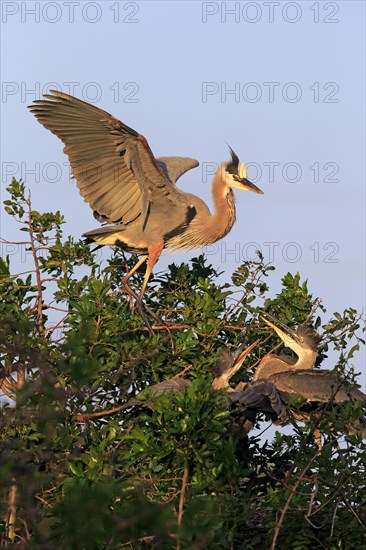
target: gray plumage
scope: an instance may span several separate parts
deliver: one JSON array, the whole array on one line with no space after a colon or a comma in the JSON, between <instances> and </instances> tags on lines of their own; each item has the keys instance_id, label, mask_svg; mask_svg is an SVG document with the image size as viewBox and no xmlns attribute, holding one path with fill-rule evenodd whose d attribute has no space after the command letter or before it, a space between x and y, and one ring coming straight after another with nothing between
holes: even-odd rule
<instances>
[{"instance_id":1,"label":"gray plumage","mask_svg":"<svg viewBox=\"0 0 366 550\"><path fill-rule=\"evenodd\" d=\"M299 371L289 371L275 374L269 377L268 381L272 383L280 394L282 400L286 402L296 398L302 398L310 403L326 403L331 400L335 403L342 403L351 399L359 401L366 408L366 396L356 385L340 379L332 372L328 370L301 370Z\"/></svg>"},{"instance_id":2,"label":"gray plumage","mask_svg":"<svg viewBox=\"0 0 366 550\"><path fill-rule=\"evenodd\" d=\"M273 419L274 416L284 423L288 421L288 417L285 406L274 384L264 381L261 382L247 383L241 391L235 391L229 394L230 399L235 403L241 404L246 411L251 411L257 413L262 413L268 415Z\"/></svg>"},{"instance_id":3,"label":"gray plumage","mask_svg":"<svg viewBox=\"0 0 366 550\"><path fill-rule=\"evenodd\" d=\"M258 383L264 381L274 386L282 402L291 412L293 417L301 421L307 422L310 418L309 413L321 411L323 405L331 403L338 406L351 400L360 402L361 407L366 408L366 396L356 385L345 380L340 380L334 372L327 370L313 370L316 359L320 340L319 336L302 325L296 330L291 329L282 323L267 314L271 321L266 318L262 318L278 335L288 347L295 352L298 358L269 354L263 358L256 370L253 381ZM352 421L344 428L349 434L359 430L365 438L366 433L365 425L365 417L361 413L357 428ZM282 423L275 410L273 410L272 418ZM297 405L295 401L302 402Z\"/></svg>"},{"instance_id":4,"label":"gray plumage","mask_svg":"<svg viewBox=\"0 0 366 550\"><path fill-rule=\"evenodd\" d=\"M65 145L64 152L68 155L72 172L84 201L90 205L97 220L112 225L85 232L86 242L94 242L101 246L106 245L117 246L127 251L145 255L141 261L149 259L140 295L142 297L152 270L164 248L192 250L214 242L226 235L231 229L235 221L235 208L232 188L263 193L247 179L245 166L231 149L231 163L221 163L214 177L213 188L215 211L212 215L206 204L199 197L182 191L174 184L180 176L199 164L197 160L184 157L165 157L155 158L145 138L140 134L104 110L61 92L51 91L44 99L35 101L29 108L39 122L62 140ZM130 295L135 295L126 283L136 268L132 268L122 281Z\"/></svg>"}]
</instances>

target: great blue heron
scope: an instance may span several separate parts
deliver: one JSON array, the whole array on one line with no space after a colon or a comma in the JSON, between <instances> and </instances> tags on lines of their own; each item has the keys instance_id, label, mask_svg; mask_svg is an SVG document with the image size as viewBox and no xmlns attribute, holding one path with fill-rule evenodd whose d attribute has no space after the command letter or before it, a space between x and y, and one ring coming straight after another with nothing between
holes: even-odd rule
<instances>
[{"instance_id":1,"label":"great blue heron","mask_svg":"<svg viewBox=\"0 0 366 550\"><path fill-rule=\"evenodd\" d=\"M287 332L283 332L275 325L265 319L266 323L277 332L285 343L297 354L297 358L272 354L267 354L260 362L254 374L251 382L241 383L231 397L233 401L240 403L245 410L243 414L245 430L249 431L254 426L257 414L262 413L275 422L283 425L290 421L286 411L286 400L277 389L271 379L272 375L283 372L288 373L290 368L297 372L299 368L307 372L314 366L317 355L318 336L299 326L297 332L278 322Z\"/></svg>"},{"instance_id":2,"label":"great blue heron","mask_svg":"<svg viewBox=\"0 0 366 550\"><path fill-rule=\"evenodd\" d=\"M229 402L239 403L245 409L245 413L241 419L241 423L247 433L253 426L256 415L260 412L270 416L276 416L282 423L286 422L288 418L285 407L274 385L265 381L258 382L254 384L246 383L240 383L234 388L230 387L230 382L235 373L240 369L247 356L258 344L260 340L257 340L250 345L242 344L233 352L226 349L221 352L213 368L214 378L212 384L213 389L218 390L226 390ZM146 403L146 397L153 400L161 395L176 391L183 392L192 385L190 381L181 377L174 377L176 378L167 379L157 384L150 386L141 392L138 397L129 401L122 409L129 408L133 406L140 406Z\"/></svg>"},{"instance_id":3,"label":"great blue heron","mask_svg":"<svg viewBox=\"0 0 366 550\"><path fill-rule=\"evenodd\" d=\"M263 358L258 366L251 382L239 383L235 389L229 395L232 401L240 404L243 410L241 417L244 429L248 431L253 427L258 414L263 413L276 424L285 425L293 418L301 421L308 422L313 411L319 416L322 414L322 408L328 404L340 405L345 402L351 400L359 402L362 408L366 408L366 395L354 384L340 380L332 371L324 370L313 370L318 351L319 337L301 325L296 331L291 329L267 314L276 324L266 318L262 318L280 337L283 342L296 353L297 358L272 354L268 354ZM220 360L216 366L225 371L225 362L231 365L235 372L239 369L248 353L231 357L228 352L221 356ZM345 431L350 434L359 433L366 438L366 419L362 413L357 422L350 421L345 427ZM318 442L320 432L316 429L314 431ZM290 416L286 413L288 408Z\"/></svg>"},{"instance_id":4,"label":"great blue heron","mask_svg":"<svg viewBox=\"0 0 366 550\"><path fill-rule=\"evenodd\" d=\"M94 216L98 221L113 224L90 231L84 234L88 242L119 247L126 251L144 255L123 278L123 284L131 296L138 298L128 285L128 280L144 262L148 261L139 299L143 296L152 270L164 248L191 250L213 243L225 236L231 229L235 221L235 209L233 189L247 190L262 194L261 190L247 179L247 169L231 148L231 160L221 164L214 176L212 188L215 211L212 215L205 202L196 196L179 190L176 186L176 180L190 169L200 165L196 159L181 157L167 157L155 158L145 138L107 112L67 94L52 90L51 94L44 94L45 100L37 100L29 107L40 123L61 139L65 145L64 152L68 155L73 176L76 180L80 193L93 210Z\"/></svg>"},{"instance_id":5,"label":"great blue heron","mask_svg":"<svg viewBox=\"0 0 366 550\"><path fill-rule=\"evenodd\" d=\"M339 405L351 400L360 402L361 407L366 407L366 395L354 384L340 379L334 372L327 370L314 370L313 367L318 353L319 337L301 326L297 330L293 330L272 317L273 323L268 318L262 317L265 323L272 328L286 345L296 353L297 359L291 357L269 354L262 359L253 377L253 383L266 382L274 386L283 403L289 407L292 415L295 419L307 422L311 412L320 411L319 407L329 404ZM354 433L359 431L366 437L365 419L362 413L357 428L352 421L344 428L349 433ZM277 414L274 410L273 418L276 418Z\"/></svg>"},{"instance_id":6,"label":"great blue heron","mask_svg":"<svg viewBox=\"0 0 366 550\"><path fill-rule=\"evenodd\" d=\"M309 331L305 326L299 326L297 330L291 329L268 314L266 316L272 318L276 324L274 324L267 318L262 317L263 321L274 330L286 345L296 354L296 358L291 356L268 354L262 359L255 372L253 377L253 381L263 379L268 380L271 375L284 371L295 370L308 370L313 368L318 354L318 348L319 338L317 334Z\"/></svg>"}]
</instances>

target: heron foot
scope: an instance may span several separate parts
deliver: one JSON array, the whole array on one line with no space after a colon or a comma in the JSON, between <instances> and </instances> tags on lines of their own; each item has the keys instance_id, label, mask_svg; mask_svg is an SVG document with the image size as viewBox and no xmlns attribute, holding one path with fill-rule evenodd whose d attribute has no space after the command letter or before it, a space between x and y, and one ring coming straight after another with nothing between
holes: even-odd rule
<instances>
[{"instance_id":1,"label":"heron foot","mask_svg":"<svg viewBox=\"0 0 366 550\"><path fill-rule=\"evenodd\" d=\"M126 280L122 280L122 285L127 294L129 298L130 308L133 315L135 310L135 305L142 319L150 334L154 336L154 332L148 319L145 312L145 307L142 301L139 297L131 288Z\"/></svg>"},{"instance_id":2,"label":"heron foot","mask_svg":"<svg viewBox=\"0 0 366 550\"><path fill-rule=\"evenodd\" d=\"M150 335L154 336L154 330L153 330L149 321L145 313L143 301L137 300L136 303L136 307L150 334Z\"/></svg>"},{"instance_id":3,"label":"heron foot","mask_svg":"<svg viewBox=\"0 0 366 550\"><path fill-rule=\"evenodd\" d=\"M169 330L167 324L159 316L155 314L153 310L146 305L142 300L142 297L137 295L133 289L130 286L126 280L122 280L122 284L125 290L129 297L130 303L131 312L134 313L135 306L148 329L148 330L151 335L154 335L154 331L146 315L147 312L159 325L167 326L167 330Z\"/></svg>"}]
</instances>

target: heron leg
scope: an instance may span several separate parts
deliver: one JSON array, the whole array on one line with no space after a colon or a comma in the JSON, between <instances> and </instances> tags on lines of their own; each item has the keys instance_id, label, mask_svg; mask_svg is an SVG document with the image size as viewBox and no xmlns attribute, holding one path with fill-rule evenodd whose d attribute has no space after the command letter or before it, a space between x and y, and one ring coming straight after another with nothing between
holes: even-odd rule
<instances>
[{"instance_id":1,"label":"heron leg","mask_svg":"<svg viewBox=\"0 0 366 550\"><path fill-rule=\"evenodd\" d=\"M130 305L132 313L134 312L134 307L131 305L134 298L136 301L136 306L139 313L150 334L154 336L154 332L146 315L144 310L144 306L142 302L140 301L138 296L131 288L127 282L124 282L123 286L124 286L126 292L130 298Z\"/></svg>"},{"instance_id":2,"label":"heron leg","mask_svg":"<svg viewBox=\"0 0 366 550\"><path fill-rule=\"evenodd\" d=\"M151 275L152 271L162 252L164 247L164 241L160 241L157 245L148 247L148 264L146 270L144 279L139 298L141 301L145 292L147 284Z\"/></svg>"},{"instance_id":3,"label":"heron leg","mask_svg":"<svg viewBox=\"0 0 366 550\"><path fill-rule=\"evenodd\" d=\"M146 316L145 311L151 315L159 324L165 325L164 321L157 316L151 309L142 302L142 298L146 289L147 284L154 266L159 258L164 247L164 241L161 241L157 246L148 248L148 255L142 256L132 269L123 277L122 284L130 299L135 299L137 308L144 322L150 333L153 336L154 332ZM146 260L148 260L148 262L141 291L139 296L133 291L128 282L131 277ZM133 310L132 303L130 308Z\"/></svg>"},{"instance_id":4,"label":"heron leg","mask_svg":"<svg viewBox=\"0 0 366 550\"><path fill-rule=\"evenodd\" d=\"M131 277L138 269L148 258L148 257L149 256L145 255L140 258L140 259L130 271L124 276L122 280L122 284L123 286L130 298L130 306L132 313L134 309L133 304L133 298L137 299L137 296L131 288L128 282Z\"/></svg>"},{"instance_id":5,"label":"heron leg","mask_svg":"<svg viewBox=\"0 0 366 550\"><path fill-rule=\"evenodd\" d=\"M136 301L136 305L140 315L144 322L150 334L154 336L154 332L146 316L142 303L137 295L132 289L129 284L129 279L148 258L148 256L144 254L140 259L130 271L124 276L122 280L122 284L125 290L130 298L130 306L133 313L133 299L137 300Z\"/></svg>"},{"instance_id":6,"label":"heron leg","mask_svg":"<svg viewBox=\"0 0 366 550\"><path fill-rule=\"evenodd\" d=\"M145 309L150 316L158 323L164 325L165 325L164 321L145 304L140 300L140 298L132 288L127 284L125 287L125 289L128 295L135 300L136 300L136 306L141 316L147 325L146 320L146 314L145 316L144 311ZM143 312L141 315L141 311Z\"/></svg>"},{"instance_id":7,"label":"heron leg","mask_svg":"<svg viewBox=\"0 0 366 550\"><path fill-rule=\"evenodd\" d=\"M143 255L140 259L130 271L124 276L122 280L122 284L125 290L130 298L131 302L131 309L133 312L132 300L136 300L136 306L145 324L149 331L152 335L154 334L153 330L146 316L145 311L151 315L157 323L161 324L165 324L163 320L158 317L151 309L142 302L141 297L138 296L131 287L128 282L130 278L147 259L149 258L148 255ZM153 262L156 263L157 259Z\"/></svg>"},{"instance_id":8,"label":"heron leg","mask_svg":"<svg viewBox=\"0 0 366 550\"><path fill-rule=\"evenodd\" d=\"M143 255L140 259L130 271L123 277L122 282L123 286L127 286L126 285L131 277L144 262L148 259L148 255ZM128 288L130 288L129 286L128 284Z\"/></svg>"}]
</instances>

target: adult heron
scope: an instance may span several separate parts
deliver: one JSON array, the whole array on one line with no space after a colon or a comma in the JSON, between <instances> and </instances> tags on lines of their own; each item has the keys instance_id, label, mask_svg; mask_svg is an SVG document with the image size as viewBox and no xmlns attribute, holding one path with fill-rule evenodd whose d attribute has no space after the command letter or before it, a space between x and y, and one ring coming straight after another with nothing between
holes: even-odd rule
<instances>
[{"instance_id":1,"label":"adult heron","mask_svg":"<svg viewBox=\"0 0 366 550\"><path fill-rule=\"evenodd\" d=\"M203 200L196 196L182 191L175 186L177 179L190 169L199 166L198 160L184 157L167 157L155 158L145 138L140 134L104 110L62 92L51 90L51 94L44 94L45 100L36 100L29 108L39 122L63 141L71 166L71 170L84 201L89 203L97 220L109 224L84 234L87 242L120 247L126 251L143 255L122 281L128 293L141 301L153 268L164 248L191 250L213 243L222 238L231 230L236 218L233 189L252 191L262 195L261 190L247 179L247 169L230 147L231 160L220 165L214 176L212 185L214 208L213 215ZM146 260L148 261L139 298L130 288L128 280Z\"/></svg>"}]
</instances>

